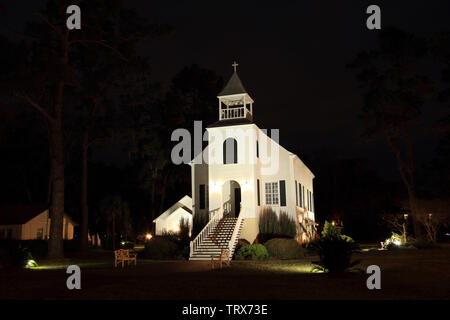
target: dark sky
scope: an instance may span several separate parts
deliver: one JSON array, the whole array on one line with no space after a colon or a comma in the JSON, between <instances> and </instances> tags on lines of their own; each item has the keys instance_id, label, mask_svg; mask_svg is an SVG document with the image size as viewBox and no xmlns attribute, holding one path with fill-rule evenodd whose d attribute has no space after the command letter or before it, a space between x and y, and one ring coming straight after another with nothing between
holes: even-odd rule
<instances>
[{"instance_id":1,"label":"dark sky","mask_svg":"<svg viewBox=\"0 0 450 320\"><path fill-rule=\"evenodd\" d=\"M185 66L195 63L212 70L228 79L232 71L231 63L235 60L239 63L238 72L248 91L255 101L254 110L256 123L262 128L280 128L280 144L301 156L306 153L313 155L323 148L338 156L347 157L367 157L382 175L397 177L394 159L383 141L366 145L357 143L361 128L357 115L361 107L361 96L353 73L344 67L357 52L375 46L376 32L368 30L365 25L367 5L378 4L382 12L382 26L393 25L426 36L436 31L450 31L450 1L313 1L157 1L125 1L128 6L137 8L141 14L155 22L172 24L176 30L172 36L140 45L142 53L152 57L154 79L167 83L171 77ZM8 10L1 25L19 31L23 25L45 1L10 1L5 3ZM435 137L425 134L422 129L415 132L417 157L423 162L427 160L435 147ZM435 104L428 104L425 109L426 116L432 118L440 107Z\"/></svg>"}]
</instances>

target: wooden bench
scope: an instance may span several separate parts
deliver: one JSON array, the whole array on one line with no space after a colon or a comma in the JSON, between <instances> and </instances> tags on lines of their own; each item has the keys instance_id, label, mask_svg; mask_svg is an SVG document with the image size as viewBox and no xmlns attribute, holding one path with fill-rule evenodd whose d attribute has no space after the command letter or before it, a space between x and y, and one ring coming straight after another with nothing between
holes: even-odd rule
<instances>
[{"instance_id":1,"label":"wooden bench","mask_svg":"<svg viewBox=\"0 0 450 320\"><path fill-rule=\"evenodd\" d=\"M222 249L220 255L212 256L211 259L211 268L214 269L216 264L218 264L220 268L221 269L224 263L225 264L228 266L230 265L229 252L229 250L227 249Z\"/></svg>"},{"instance_id":2,"label":"wooden bench","mask_svg":"<svg viewBox=\"0 0 450 320\"><path fill-rule=\"evenodd\" d=\"M122 269L124 266L125 261L130 261L128 262L134 261L135 266L137 262L137 255L135 252L128 250L124 249L114 250L115 258L115 266L116 268L118 263L122 263Z\"/></svg>"}]
</instances>

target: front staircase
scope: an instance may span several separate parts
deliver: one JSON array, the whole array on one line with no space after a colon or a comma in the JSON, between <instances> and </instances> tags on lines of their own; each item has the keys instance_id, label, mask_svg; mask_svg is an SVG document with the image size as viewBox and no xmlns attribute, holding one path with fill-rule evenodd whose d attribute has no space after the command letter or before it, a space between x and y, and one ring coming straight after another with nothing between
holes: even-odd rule
<instances>
[{"instance_id":1,"label":"front staircase","mask_svg":"<svg viewBox=\"0 0 450 320\"><path fill-rule=\"evenodd\" d=\"M191 244L190 260L210 260L212 256L216 256L221 254L221 250L228 249L230 252L229 259L232 258L241 230L243 222L243 219L238 218L220 217L220 220L217 220L214 225L209 228L205 228L202 232L205 234L195 242L195 245ZM214 223L214 221L210 221L210 223Z\"/></svg>"}]
</instances>

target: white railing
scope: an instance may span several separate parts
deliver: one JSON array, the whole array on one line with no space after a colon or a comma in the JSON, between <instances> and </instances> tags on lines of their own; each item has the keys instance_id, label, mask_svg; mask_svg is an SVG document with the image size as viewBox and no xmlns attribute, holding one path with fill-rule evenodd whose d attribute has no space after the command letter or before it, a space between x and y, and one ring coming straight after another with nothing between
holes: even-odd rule
<instances>
[{"instance_id":1,"label":"white railing","mask_svg":"<svg viewBox=\"0 0 450 320\"><path fill-rule=\"evenodd\" d=\"M212 210L209 213L210 220L208 222L198 235L190 242L190 257L193 257L192 256L197 249L201 242L208 237L209 233L216 227L218 223L223 217L223 211L220 207L216 209Z\"/></svg>"},{"instance_id":2,"label":"white railing","mask_svg":"<svg viewBox=\"0 0 450 320\"><path fill-rule=\"evenodd\" d=\"M237 119L242 118L246 118L246 116L249 111L246 107L243 106L241 107L222 109L220 115L220 120Z\"/></svg>"},{"instance_id":3,"label":"white railing","mask_svg":"<svg viewBox=\"0 0 450 320\"><path fill-rule=\"evenodd\" d=\"M229 255L228 259L231 260L236 246L236 242L241 223L242 223L242 218L240 212L234 228L233 233L230 240L228 245Z\"/></svg>"}]
</instances>

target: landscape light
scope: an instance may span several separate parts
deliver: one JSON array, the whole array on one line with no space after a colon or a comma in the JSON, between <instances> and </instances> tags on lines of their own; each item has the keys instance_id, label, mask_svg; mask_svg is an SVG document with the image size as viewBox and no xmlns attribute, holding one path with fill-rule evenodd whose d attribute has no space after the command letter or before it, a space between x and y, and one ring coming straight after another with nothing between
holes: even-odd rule
<instances>
[{"instance_id":1,"label":"landscape light","mask_svg":"<svg viewBox=\"0 0 450 320\"><path fill-rule=\"evenodd\" d=\"M174 226L173 231L175 232L179 232L180 230L181 229L177 226Z\"/></svg>"},{"instance_id":2,"label":"landscape light","mask_svg":"<svg viewBox=\"0 0 450 320\"><path fill-rule=\"evenodd\" d=\"M152 237L153 236L149 233L147 233L145 237L146 237L147 240L150 240Z\"/></svg>"},{"instance_id":3,"label":"landscape light","mask_svg":"<svg viewBox=\"0 0 450 320\"><path fill-rule=\"evenodd\" d=\"M32 259L29 259L27 262L25 267L28 268L37 267L38 265L36 261Z\"/></svg>"}]
</instances>

